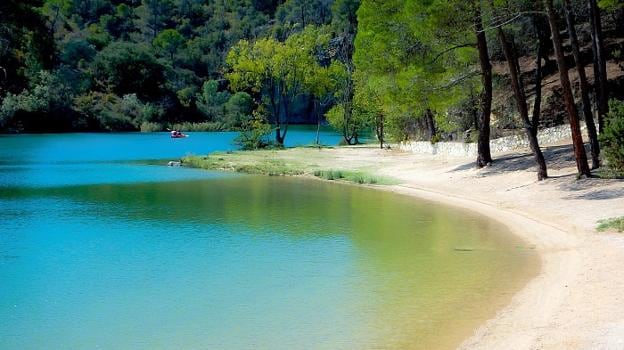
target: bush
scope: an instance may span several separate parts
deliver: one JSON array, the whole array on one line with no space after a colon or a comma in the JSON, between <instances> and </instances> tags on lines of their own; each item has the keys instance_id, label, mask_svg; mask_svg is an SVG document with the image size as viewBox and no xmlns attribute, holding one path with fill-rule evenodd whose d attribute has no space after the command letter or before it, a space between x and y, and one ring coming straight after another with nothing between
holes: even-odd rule
<instances>
[{"instance_id":1,"label":"bush","mask_svg":"<svg viewBox=\"0 0 624 350\"><path fill-rule=\"evenodd\" d=\"M351 139L350 144L356 144L359 142L358 137L367 126L365 118L365 114L352 111L351 114L347 113L342 105L338 104L327 111L325 115L328 122L335 130L341 133L345 139L347 138Z\"/></svg>"},{"instance_id":2,"label":"bush","mask_svg":"<svg viewBox=\"0 0 624 350\"><path fill-rule=\"evenodd\" d=\"M250 120L244 122L240 134L235 138L234 142L244 150L249 150L265 148L271 145L269 138L271 131L271 127L264 116L256 112Z\"/></svg>"},{"instance_id":3,"label":"bush","mask_svg":"<svg viewBox=\"0 0 624 350\"><path fill-rule=\"evenodd\" d=\"M176 130L188 131L197 132L206 132L221 131L226 130L226 126L220 122L201 122L197 123L187 122L178 123L171 125L171 129Z\"/></svg>"},{"instance_id":4,"label":"bush","mask_svg":"<svg viewBox=\"0 0 624 350\"><path fill-rule=\"evenodd\" d=\"M109 130L135 130L139 129L143 130L143 124L147 128L156 124L155 120L157 120L163 115L163 109L150 103L144 103L134 94L129 94L125 95L121 98L115 94L107 93L90 92L74 98L74 111L84 116L97 124L100 129Z\"/></svg>"},{"instance_id":5,"label":"bush","mask_svg":"<svg viewBox=\"0 0 624 350\"><path fill-rule=\"evenodd\" d=\"M156 132L163 131L164 129L163 125L158 123L150 122L146 122L146 121L140 124L140 131L143 132Z\"/></svg>"},{"instance_id":6,"label":"bush","mask_svg":"<svg viewBox=\"0 0 624 350\"><path fill-rule=\"evenodd\" d=\"M314 172L314 176L322 178L326 180L335 180L344 178L343 172L339 170L330 170L326 171L322 170L318 170Z\"/></svg>"},{"instance_id":7,"label":"bush","mask_svg":"<svg viewBox=\"0 0 624 350\"><path fill-rule=\"evenodd\" d=\"M230 93L226 91L219 91L219 83L215 80L209 80L204 83L200 92L196 96L197 108L207 120L214 121L221 121L225 119L225 105L230 97Z\"/></svg>"},{"instance_id":8,"label":"bush","mask_svg":"<svg viewBox=\"0 0 624 350\"><path fill-rule=\"evenodd\" d=\"M248 93L244 92L238 92L231 96L225 105L225 121L229 127L240 127L245 120L249 119L252 113L253 105L253 99Z\"/></svg>"},{"instance_id":9,"label":"bush","mask_svg":"<svg viewBox=\"0 0 624 350\"><path fill-rule=\"evenodd\" d=\"M609 106L609 112L605 119L605 124L603 132L600 135L600 141L608 167L620 175L624 174L624 101L611 100Z\"/></svg>"},{"instance_id":10,"label":"bush","mask_svg":"<svg viewBox=\"0 0 624 350\"><path fill-rule=\"evenodd\" d=\"M61 126L55 124L64 122L67 117L67 112L70 107L70 103L72 99L72 93L70 88L58 74L58 71L40 71L35 75L30 83L29 88L16 95L11 93L7 94L4 99L0 99L0 128L13 122L14 117L21 113L21 121L30 124L30 128L36 130L54 129Z\"/></svg>"},{"instance_id":11,"label":"bush","mask_svg":"<svg viewBox=\"0 0 624 350\"><path fill-rule=\"evenodd\" d=\"M601 232L609 230L615 230L619 232L624 232L624 217L621 217L617 218L613 218L601 220L597 223L599 223L597 230Z\"/></svg>"}]
</instances>

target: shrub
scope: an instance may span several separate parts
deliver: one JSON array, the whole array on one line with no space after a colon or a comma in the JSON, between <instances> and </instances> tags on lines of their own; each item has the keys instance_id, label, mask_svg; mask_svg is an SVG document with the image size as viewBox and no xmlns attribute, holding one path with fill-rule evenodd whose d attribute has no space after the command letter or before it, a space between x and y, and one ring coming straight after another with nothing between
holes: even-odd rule
<instances>
[{"instance_id":1,"label":"shrub","mask_svg":"<svg viewBox=\"0 0 624 350\"><path fill-rule=\"evenodd\" d=\"M140 127L140 131L143 132L156 132L163 131L164 129L163 125L158 123L150 122L144 121L146 122L141 123Z\"/></svg>"},{"instance_id":2,"label":"shrub","mask_svg":"<svg viewBox=\"0 0 624 350\"><path fill-rule=\"evenodd\" d=\"M95 123L100 129L109 130L135 130L139 129L143 130L144 124L146 129L154 126L156 122L164 113L162 107L147 103L142 102L135 94L128 94L121 97L111 93L90 92L83 95L77 96L74 100L73 108L75 112L86 117L89 120Z\"/></svg>"},{"instance_id":3,"label":"shrub","mask_svg":"<svg viewBox=\"0 0 624 350\"><path fill-rule=\"evenodd\" d=\"M226 129L226 127L223 123L219 122L201 122L197 123L187 122L178 123L171 125L171 129L175 130L179 130L197 132L203 132L222 131Z\"/></svg>"},{"instance_id":4,"label":"shrub","mask_svg":"<svg viewBox=\"0 0 624 350\"><path fill-rule=\"evenodd\" d=\"M604 129L600 136L601 145L609 168L616 172L619 175L624 174L624 101L611 100L609 106L610 111L606 117Z\"/></svg>"},{"instance_id":5,"label":"shrub","mask_svg":"<svg viewBox=\"0 0 624 350\"><path fill-rule=\"evenodd\" d=\"M41 71L34 77L29 89L25 89L21 93L17 95L9 93L1 102L0 113L0 120L10 120L17 112L21 111L29 113L49 113L69 107L69 101L71 101L71 93L70 89L55 72L45 71Z\"/></svg>"},{"instance_id":6,"label":"shrub","mask_svg":"<svg viewBox=\"0 0 624 350\"><path fill-rule=\"evenodd\" d=\"M243 124L244 120L248 119L252 113L253 105L253 99L248 93L244 92L237 92L229 98L225 105L225 121L229 127L239 127Z\"/></svg>"},{"instance_id":7,"label":"shrub","mask_svg":"<svg viewBox=\"0 0 624 350\"><path fill-rule=\"evenodd\" d=\"M326 171L322 170L318 170L314 172L314 176L322 178L326 180L335 180L344 178L342 171L338 170L330 170Z\"/></svg>"},{"instance_id":8,"label":"shrub","mask_svg":"<svg viewBox=\"0 0 624 350\"><path fill-rule=\"evenodd\" d=\"M225 117L225 105L230 97L230 93L226 91L219 91L219 83L215 80L209 80L204 83L200 92L196 96L197 109L203 114L205 118L211 121L222 121Z\"/></svg>"},{"instance_id":9,"label":"shrub","mask_svg":"<svg viewBox=\"0 0 624 350\"><path fill-rule=\"evenodd\" d=\"M240 134L235 138L234 142L244 150L250 150L264 148L270 146L269 135L271 132L271 128L264 116L256 112L250 120L244 122Z\"/></svg>"},{"instance_id":10,"label":"shrub","mask_svg":"<svg viewBox=\"0 0 624 350\"><path fill-rule=\"evenodd\" d=\"M603 231L612 230L610 229L615 230L619 232L624 232L624 217L621 217L617 218L613 218L601 220L597 223L599 223L597 230L603 232Z\"/></svg>"}]
</instances>

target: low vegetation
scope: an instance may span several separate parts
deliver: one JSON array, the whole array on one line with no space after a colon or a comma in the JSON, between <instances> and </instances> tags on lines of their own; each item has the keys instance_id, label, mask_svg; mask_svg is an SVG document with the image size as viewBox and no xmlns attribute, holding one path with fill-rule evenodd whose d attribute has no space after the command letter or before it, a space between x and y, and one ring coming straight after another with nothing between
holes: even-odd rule
<instances>
[{"instance_id":1,"label":"low vegetation","mask_svg":"<svg viewBox=\"0 0 624 350\"><path fill-rule=\"evenodd\" d=\"M327 180L342 180L355 183L362 184L391 184L395 182L390 179L382 177L374 176L365 172L359 171L328 170L317 170L313 172L313 176Z\"/></svg>"},{"instance_id":2,"label":"low vegetation","mask_svg":"<svg viewBox=\"0 0 624 350\"><path fill-rule=\"evenodd\" d=\"M609 169L613 172L615 176L624 176L624 102L622 101L612 100L610 104L610 111L606 117L604 129L600 136L600 140L604 151L604 155Z\"/></svg>"},{"instance_id":3,"label":"low vegetation","mask_svg":"<svg viewBox=\"0 0 624 350\"><path fill-rule=\"evenodd\" d=\"M367 169L327 169L322 165L314 164L314 158L301 156L312 148L299 148L287 150L264 150L229 152L216 152L206 156L189 156L182 159L183 166L212 170L230 171L251 174L256 174L274 176L312 176L326 180L350 182L360 184L366 184L389 185L398 183L393 178L375 175ZM307 161L301 161L297 159L307 159Z\"/></svg>"},{"instance_id":4,"label":"low vegetation","mask_svg":"<svg viewBox=\"0 0 624 350\"><path fill-rule=\"evenodd\" d=\"M618 232L624 232L624 215L623 217L613 218L598 221L599 224L597 228L598 231L602 232L612 230L614 230Z\"/></svg>"}]
</instances>

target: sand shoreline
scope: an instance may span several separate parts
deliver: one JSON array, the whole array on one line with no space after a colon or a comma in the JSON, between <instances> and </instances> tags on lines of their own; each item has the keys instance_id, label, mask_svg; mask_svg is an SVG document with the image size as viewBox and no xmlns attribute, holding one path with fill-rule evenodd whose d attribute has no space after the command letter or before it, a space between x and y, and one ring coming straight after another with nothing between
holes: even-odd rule
<instances>
[{"instance_id":1,"label":"sand shoreline","mask_svg":"<svg viewBox=\"0 0 624 350\"><path fill-rule=\"evenodd\" d=\"M510 232L536 247L540 260L540 266L539 273L533 278L518 292L512 298L511 302L493 318L475 330L474 335L464 341L459 347L465 349L483 348L510 349L527 349L534 348L536 337L528 334L537 320L530 316L536 316L543 319L553 312L553 303L538 303L532 302L544 298L553 298L559 291L561 285L567 283L568 277L562 271L575 268L579 262L580 256L569 249L570 242L566 232L542 222L537 221L514 212L499 209L488 203L429 190L402 185L397 185L386 188L391 191L414 196L418 198L433 201L444 205L456 207L472 211L500 222L509 228ZM547 240L539 235L549 235Z\"/></svg>"},{"instance_id":2,"label":"sand shoreline","mask_svg":"<svg viewBox=\"0 0 624 350\"><path fill-rule=\"evenodd\" d=\"M541 259L541 271L527 285L514 295L510 303L474 332L460 347L466 349L624 349L624 234L595 232L596 220L624 215L624 181L595 179L575 180L575 168L569 144L550 145L545 150L551 178L541 182L536 181L530 157L524 152L496 155L494 166L479 170L474 168L472 159L460 158L446 158L366 147L325 149L295 149L257 153L262 157L298 167L304 166L304 173L310 174L313 169L338 169L362 171L380 176L389 176L398 180L398 185L375 187L474 211L507 225L513 233L534 245Z\"/></svg>"}]
</instances>

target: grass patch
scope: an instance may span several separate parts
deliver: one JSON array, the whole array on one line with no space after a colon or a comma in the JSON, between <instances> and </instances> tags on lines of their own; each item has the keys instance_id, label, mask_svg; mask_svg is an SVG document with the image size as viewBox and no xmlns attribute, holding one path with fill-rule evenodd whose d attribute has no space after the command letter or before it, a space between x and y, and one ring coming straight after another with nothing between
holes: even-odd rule
<instances>
[{"instance_id":1,"label":"grass patch","mask_svg":"<svg viewBox=\"0 0 624 350\"><path fill-rule=\"evenodd\" d=\"M392 179L384 177L376 176L367 173L362 171L354 171L332 170L316 170L313 174L317 177L327 180L340 180L352 182L360 184L380 184L385 185L396 184L397 182Z\"/></svg>"},{"instance_id":2,"label":"grass patch","mask_svg":"<svg viewBox=\"0 0 624 350\"><path fill-rule=\"evenodd\" d=\"M334 180L343 179L344 177L343 172L338 170L317 170L312 174L317 177L327 180Z\"/></svg>"},{"instance_id":3,"label":"grass patch","mask_svg":"<svg viewBox=\"0 0 624 350\"><path fill-rule=\"evenodd\" d=\"M609 230L615 230L619 232L624 232L624 215L623 217L615 218L611 218L598 221L597 231L603 232Z\"/></svg>"},{"instance_id":4,"label":"grass patch","mask_svg":"<svg viewBox=\"0 0 624 350\"><path fill-rule=\"evenodd\" d=\"M205 132L220 131L224 131L230 129L224 123L216 122L200 122L196 123L188 122L182 122L184 123L179 123L171 125L170 128L174 130L177 130L189 132Z\"/></svg>"},{"instance_id":5,"label":"grass patch","mask_svg":"<svg viewBox=\"0 0 624 350\"><path fill-rule=\"evenodd\" d=\"M231 171L250 174L259 174L272 176L295 175L303 175L304 171L287 164L283 160L275 159L257 159L245 160L236 153L228 154L216 153L211 155L202 157L196 156L190 156L182 159L182 164L189 167L213 170L220 170Z\"/></svg>"},{"instance_id":6,"label":"grass patch","mask_svg":"<svg viewBox=\"0 0 624 350\"><path fill-rule=\"evenodd\" d=\"M606 167L602 167L597 171L596 175L601 178L606 179L624 179L624 173L623 171L619 171Z\"/></svg>"},{"instance_id":7,"label":"grass patch","mask_svg":"<svg viewBox=\"0 0 624 350\"><path fill-rule=\"evenodd\" d=\"M334 169L328 170L322 170L327 165L319 164L314 160L318 160L306 152L304 147L302 154L295 153L294 158L291 150L261 150L226 152L216 152L206 156L189 156L182 159L182 165L190 167L212 170L230 171L242 173L276 176L312 175L325 180L334 180L364 184L392 185L399 183L394 179L387 177L376 176L365 170L338 170Z\"/></svg>"}]
</instances>

